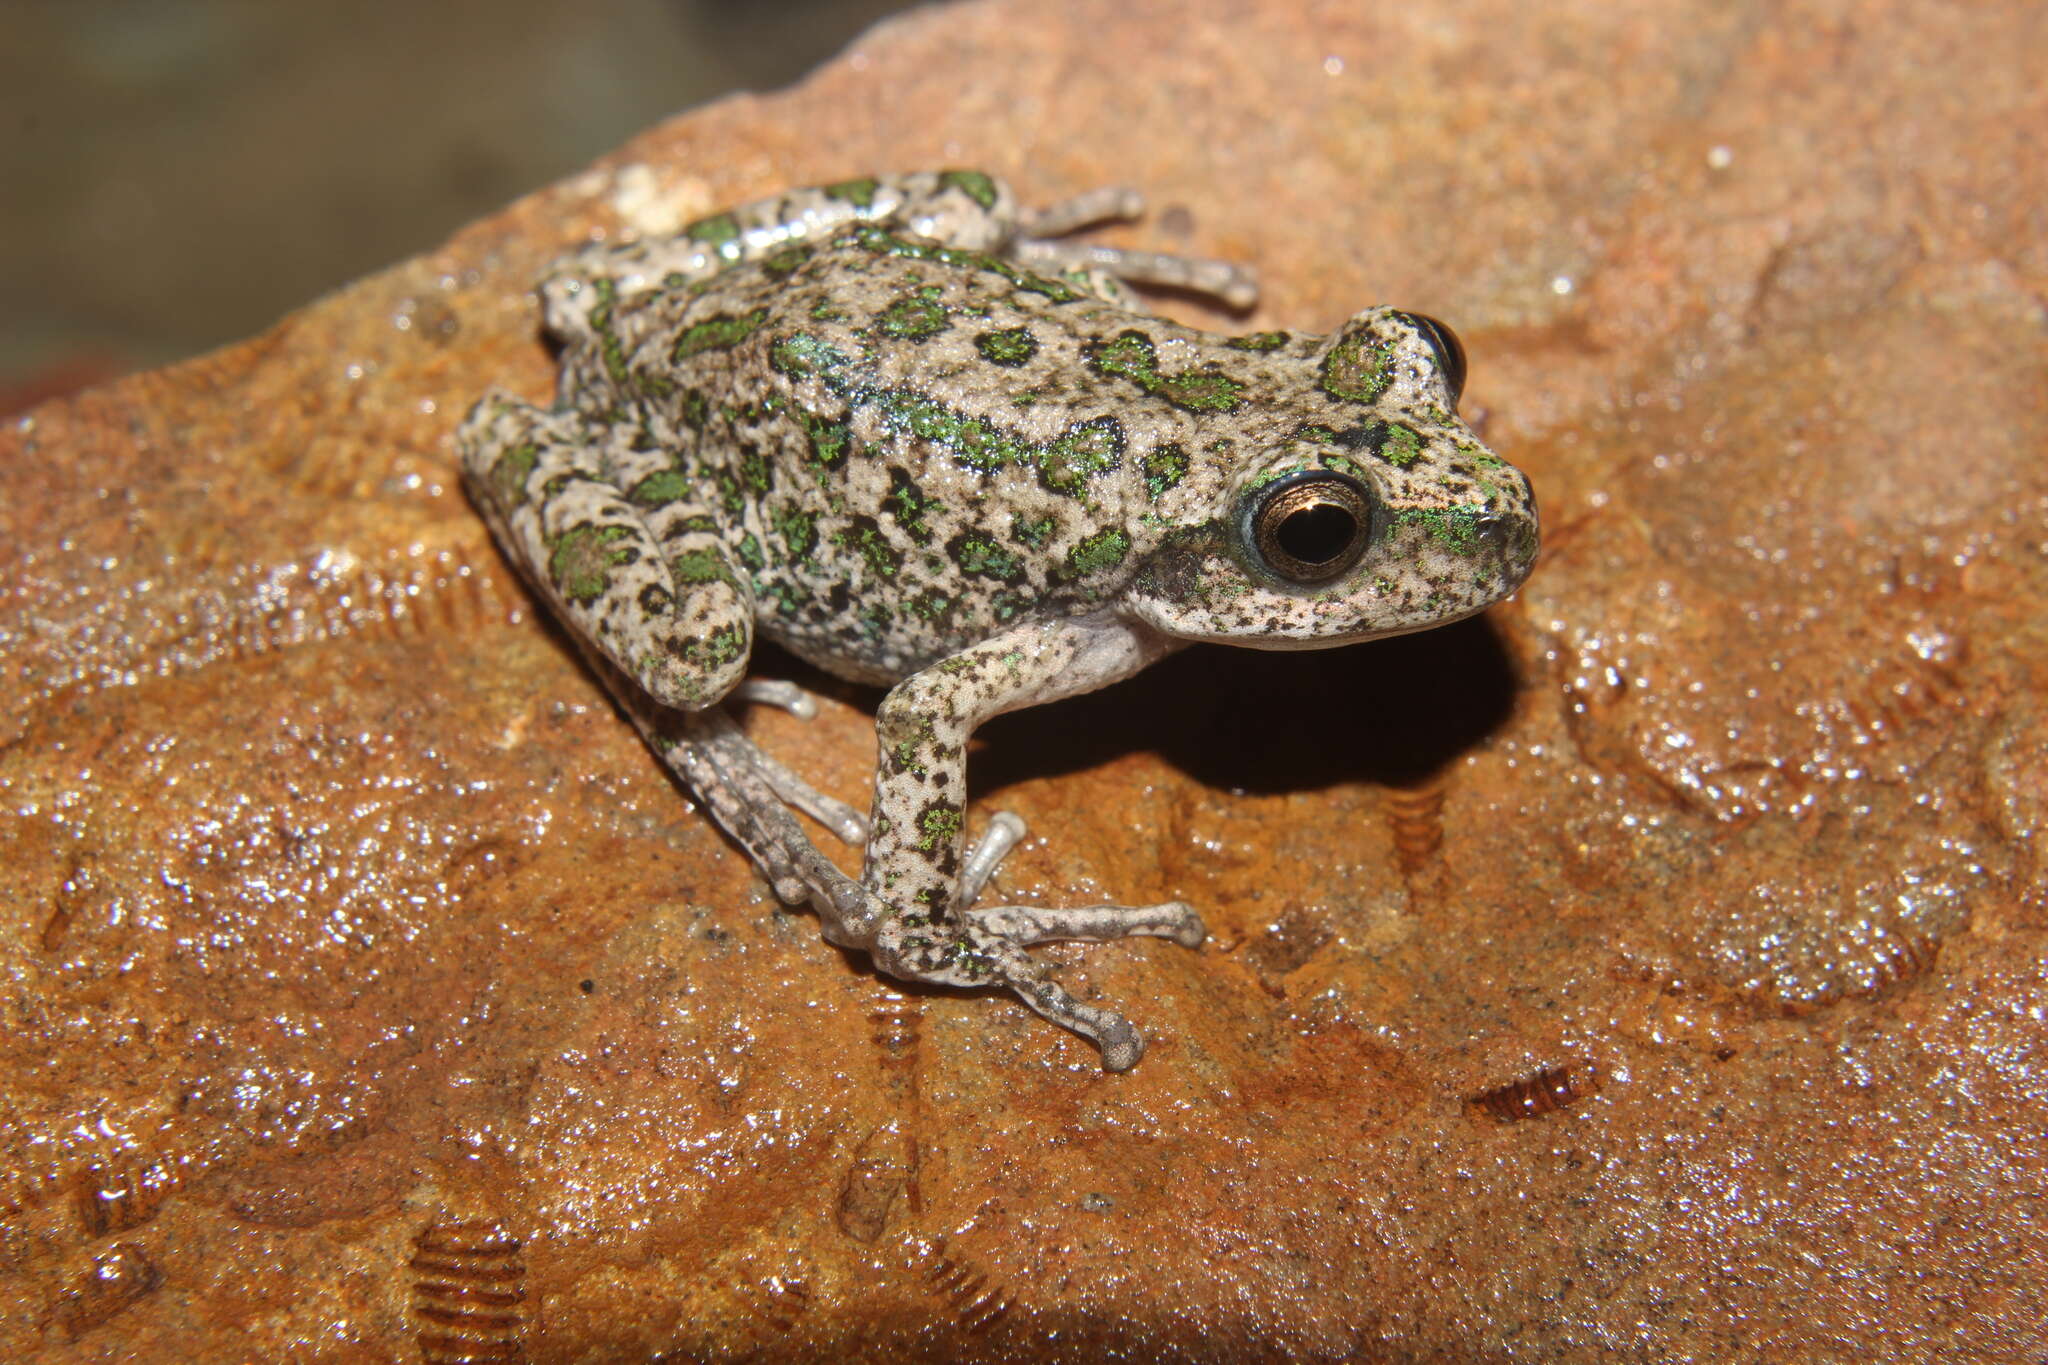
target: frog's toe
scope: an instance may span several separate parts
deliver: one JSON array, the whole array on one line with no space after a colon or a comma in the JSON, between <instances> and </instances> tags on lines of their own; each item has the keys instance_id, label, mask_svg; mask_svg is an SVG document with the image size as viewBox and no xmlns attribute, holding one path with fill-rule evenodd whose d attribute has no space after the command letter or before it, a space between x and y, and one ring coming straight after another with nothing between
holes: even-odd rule
<instances>
[{"instance_id":1,"label":"frog's toe","mask_svg":"<svg viewBox=\"0 0 2048 1365\"><path fill-rule=\"evenodd\" d=\"M1164 937L1188 947L1198 947L1207 934L1200 916L1185 902L1174 901L1148 906L1035 907L1029 906L993 906L964 911L966 919L976 927L1016 944L1025 946L1053 941L1074 940L1104 941L1134 936Z\"/></svg>"},{"instance_id":2,"label":"frog's toe","mask_svg":"<svg viewBox=\"0 0 2048 1365\"><path fill-rule=\"evenodd\" d=\"M1144 195L1134 188L1123 186L1103 186L1036 209L1025 210L1018 215L1018 233L1025 239L1055 237L1104 222L1134 220L1144 212Z\"/></svg>"},{"instance_id":3,"label":"frog's toe","mask_svg":"<svg viewBox=\"0 0 2048 1365\"><path fill-rule=\"evenodd\" d=\"M801 720L813 720L819 712L813 695L793 683L783 680L748 678L737 684L729 695L738 701L773 706Z\"/></svg>"},{"instance_id":4,"label":"frog's toe","mask_svg":"<svg viewBox=\"0 0 2048 1365\"><path fill-rule=\"evenodd\" d=\"M1075 999L1055 983L1041 976L1030 980L1011 980L1006 983L1024 1003L1050 1021L1088 1039L1099 1047L1103 1068L1111 1072L1128 1071L1142 1057L1145 1046L1142 1036L1130 1022L1113 1010L1086 1004Z\"/></svg>"},{"instance_id":5,"label":"frog's toe","mask_svg":"<svg viewBox=\"0 0 2048 1365\"><path fill-rule=\"evenodd\" d=\"M1216 299L1232 309L1247 310L1256 304L1258 296L1257 276L1248 268L1233 262L1080 243L1029 240L1017 242L1010 252L1020 265L1043 274L1062 274L1073 271L1098 271L1124 283L1182 290Z\"/></svg>"},{"instance_id":6,"label":"frog's toe","mask_svg":"<svg viewBox=\"0 0 2048 1365\"><path fill-rule=\"evenodd\" d=\"M1160 934L1187 948L1199 948L1206 938L1206 926L1198 912L1184 902L1171 902L1153 909L1157 910L1178 909L1179 915L1173 922L1173 927Z\"/></svg>"},{"instance_id":7,"label":"frog's toe","mask_svg":"<svg viewBox=\"0 0 2048 1365\"><path fill-rule=\"evenodd\" d=\"M1142 1037L1134 1027L1120 1017L1112 1015L1116 1027L1096 1039L1101 1051L1102 1064L1105 1070L1115 1073L1127 1071L1134 1067L1143 1054L1144 1044Z\"/></svg>"},{"instance_id":8,"label":"frog's toe","mask_svg":"<svg viewBox=\"0 0 2048 1365\"><path fill-rule=\"evenodd\" d=\"M1024 821L1012 812L1000 811L994 814L963 861L957 884L956 902L962 906L972 905L982 892L1002 861L1027 832Z\"/></svg>"}]
</instances>

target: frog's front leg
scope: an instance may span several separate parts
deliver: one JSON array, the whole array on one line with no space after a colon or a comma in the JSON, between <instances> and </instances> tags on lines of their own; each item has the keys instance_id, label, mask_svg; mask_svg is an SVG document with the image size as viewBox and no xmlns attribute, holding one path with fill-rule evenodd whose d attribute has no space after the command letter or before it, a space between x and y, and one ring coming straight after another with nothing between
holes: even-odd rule
<instances>
[{"instance_id":1,"label":"frog's front leg","mask_svg":"<svg viewBox=\"0 0 2048 1365\"><path fill-rule=\"evenodd\" d=\"M1065 621L1016 629L953 656L903 681L885 699L877 715L879 765L863 883L886 908L868 946L880 969L906 979L973 987L1004 986L1042 1015L1097 1042L1107 1069L1123 1070L1136 1062L1144 1044L1135 1029L1116 1012L1079 1003L1049 979L1045 967L1022 950L1023 945L1064 938L1106 939L1137 935L1164 936L1193 947L1205 936L1200 919L1185 903L1064 909L1016 906L964 908L980 869L963 868L966 744L974 729L995 715L1088 691L1132 674L1176 647L1170 641L1119 621Z\"/></svg>"}]
</instances>

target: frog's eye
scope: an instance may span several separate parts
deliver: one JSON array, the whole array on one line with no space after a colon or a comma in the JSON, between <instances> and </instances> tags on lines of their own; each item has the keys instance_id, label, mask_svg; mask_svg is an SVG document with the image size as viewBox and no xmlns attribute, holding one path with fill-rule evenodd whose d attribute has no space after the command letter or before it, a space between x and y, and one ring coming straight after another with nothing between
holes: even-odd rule
<instances>
[{"instance_id":1,"label":"frog's eye","mask_svg":"<svg viewBox=\"0 0 2048 1365\"><path fill-rule=\"evenodd\" d=\"M1299 584L1322 583L1346 571L1362 557L1372 533L1372 502L1363 488L1351 479L1327 472L1307 472L1278 481L1261 491L1249 517L1250 540L1257 555L1275 575Z\"/></svg>"},{"instance_id":2,"label":"frog's eye","mask_svg":"<svg viewBox=\"0 0 2048 1365\"><path fill-rule=\"evenodd\" d=\"M1454 332L1449 326L1430 316L1417 313L1403 313L1403 317L1414 325L1424 342L1431 348L1450 395L1450 406L1455 409L1463 390L1467 374L1467 362L1464 348Z\"/></svg>"}]
</instances>

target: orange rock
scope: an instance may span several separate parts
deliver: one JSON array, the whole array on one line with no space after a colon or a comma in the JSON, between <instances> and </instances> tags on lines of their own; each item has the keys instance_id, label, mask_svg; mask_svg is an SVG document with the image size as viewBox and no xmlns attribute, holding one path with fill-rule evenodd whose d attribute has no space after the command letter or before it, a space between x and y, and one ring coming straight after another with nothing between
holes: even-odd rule
<instances>
[{"instance_id":1,"label":"orange rock","mask_svg":"<svg viewBox=\"0 0 2048 1365\"><path fill-rule=\"evenodd\" d=\"M0 1074L0 1358L246 1359L819 1357L1469 1358L1826 1359L2033 1359L2047 1353L2042 944L2048 485L2038 75L2048 51L2035 6L1864 4L1848 15L1510 6L1131 6L932 9L882 29L794 91L715 104L243 345L36 409L0 436L0 657L14 702L0 720L0 861L9 871ZM1187 897L1209 919L1211 946L1072 950L1068 982L1127 1003L1154 1046L1128 1076L1010 1002L890 989L784 910L643 751L495 553L455 483L449 432L487 382L543 393L551 372L525 288L543 261L593 230L652 229L789 183L964 161L1043 195L1132 180L1156 213L1116 239L1254 260L1267 289L1256 324L1322 327L1375 300L1441 315L1465 333L1489 441L1533 475L1548 516L1547 558L1519 599L1480 624L1319 656L1193 651L1111 691L988 726L975 778L1033 828L1000 877L1016 898ZM842 689L817 722L750 716L764 742L825 789L858 800L871 759L867 695Z\"/></svg>"}]
</instances>

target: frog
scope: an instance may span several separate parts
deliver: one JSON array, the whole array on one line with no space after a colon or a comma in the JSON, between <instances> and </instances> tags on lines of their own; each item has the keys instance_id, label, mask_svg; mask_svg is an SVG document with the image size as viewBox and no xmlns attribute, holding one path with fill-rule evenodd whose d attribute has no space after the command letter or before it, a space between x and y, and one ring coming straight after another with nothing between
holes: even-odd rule
<instances>
[{"instance_id":1,"label":"frog","mask_svg":"<svg viewBox=\"0 0 2048 1365\"><path fill-rule=\"evenodd\" d=\"M1486 447L1457 413L1468 362L1455 332L1427 315L1381 306L1359 311L1331 332L1212 333L1152 315L1134 290L1163 286L1245 310L1257 297L1251 270L1226 261L1103 246L1071 234L1142 211L1137 192L1112 186L1031 210L994 174L952 169L853 179L747 202L665 234L587 244L556 261L537 285L545 331L559 349L556 391L545 405L494 387L471 408L455 436L465 485L496 539L662 762L790 905L812 908L827 942L866 953L880 973L912 983L1002 991L1096 1046L1106 1071L1133 1067L1146 1040L1119 1009L1069 992L1035 946L1153 936L1198 949L1208 931L1190 904L983 905L982 894L1025 826L1005 811L967 839L968 738L991 717L1101 689L1197 642L1287 651L1347 645L1458 622L1512 593L1534 565L1540 528L1529 480ZM748 677L755 641L764 639L831 676L887 688L874 713L878 760L866 813L818 790L747 737L733 708L755 703L815 716L812 694L784 680ZM800 815L862 853L856 878L818 847Z\"/></svg>"}]
</instances>

